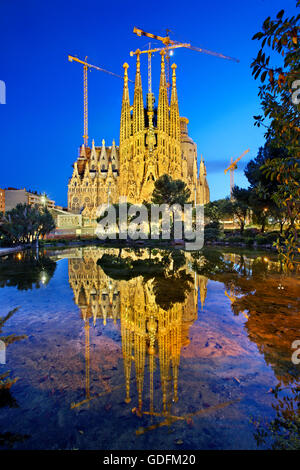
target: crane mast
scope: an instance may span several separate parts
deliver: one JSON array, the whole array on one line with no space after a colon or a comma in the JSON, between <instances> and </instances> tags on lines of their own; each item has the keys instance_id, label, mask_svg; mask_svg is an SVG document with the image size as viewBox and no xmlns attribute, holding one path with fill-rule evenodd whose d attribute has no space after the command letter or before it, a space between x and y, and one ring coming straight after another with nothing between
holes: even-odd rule
<instances>
[{"instance_id":1,"label":"crane mast","mask_svg":"<svg viewBox=\"0 0 300 470\"><path fill-rule=\"evenodd\" d=\"M84 61L74 56L68 55L68 60L71 62L75 61L82 65L83 65L83 79L84 113L84 134L83 132L84 146L87 147L88 145L88 79L87 74L89 69L95 69L106 73L110 75L114 76L123 80L123 77L115 73L94 65L87 62L87 56ZM127 81L133 83L132 79Z\"/></svg>"},{"instance_id":2,"label":"crane mast","mask_svg":"<svg viewBox=\"0 0 300 470\"><path fill-rule=\"evenodd\" d=\"M88 144L88 86L87 73L88 69L87 65L83 65L83 73L84 93L84 132L83 136L85 148Z\"/></svg>"},{"instance_id":3,"label":"crane mast","mask_svg":"<svg viewBox=\"0 0 300 470\"><path fill-rule=\"evenodd\" d=\"M231 161L229 166L224 170L224 174L227 174L228 171L230 171L230 195L231 199L233 198L233 194L234 182L234 172L237 168L237 162L238 162L251 150L249 149L248 149L242 153L234 162L232 157L231 156Z\"/></svg>"}]
</instances>

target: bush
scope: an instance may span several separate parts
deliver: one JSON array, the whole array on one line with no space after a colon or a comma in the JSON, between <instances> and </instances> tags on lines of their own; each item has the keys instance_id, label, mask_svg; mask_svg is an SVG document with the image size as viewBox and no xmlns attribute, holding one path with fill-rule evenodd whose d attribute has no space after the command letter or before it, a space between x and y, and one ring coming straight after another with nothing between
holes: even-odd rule
<instances>
[{"instance_id":1,"label":"bush","mask_svg":"<svg viewBox=\"0 0 300 470\"><path fill-rule=\"evenodd\" d=\"M219 239L220 237L220 232L218 229L214 228L205 228L204 233L204 240L210 241L214 241Z\"/></svg>"},{"instance_id":2,"label":"bush","mask_svg":"<svg viewBox=\"0 0 300 470\"><path fill-rule=\"evenodd\" d=\"M205 229L215 229L220 231L221 229L221 224L217 221L213 221L215 222L211 222L205 225Z\"/></svg>"},{"instance_id":3,"label":"bush","mask_svg":"<svg viewBox=\"0 0 300 470\"><path fill-rule=\"evenodd\" d=\"M255 240L259 246L260 245L266 244L266 239L263 235L259 234L261 235L257 235L255 238Z\"/></svg>"},{"instance_id":4,"label":"bush","mask_svg":"<svg viewBox=\"0 0 300 470\"><path fill-rule=\"evenodd\" d=\"M235 243L237 243L244 242L244 238L241 236L233 236L229 238L229 241Z\"/></svg>"},{"instance_id":5,"label":"bush","mask_svg":"<svg viewBox=\"0 0 300 470\"><path fill-rule=\"evenodd\" d=\"M255 228L248 228L244 230L244 235L247 237L255 238L259 233L259 230Z\"/></svg>"},{"instance_id":6,"label":"bush","mask_svg":"<svg viewBox=\"0 0 300 470\"><path fill-rule=\"evenodd\" d=\"M266 242L268 244L273 244L271 243L276 242L280 235L278 232L270 232L265 234Z\"/></svg>"}]
</instances>

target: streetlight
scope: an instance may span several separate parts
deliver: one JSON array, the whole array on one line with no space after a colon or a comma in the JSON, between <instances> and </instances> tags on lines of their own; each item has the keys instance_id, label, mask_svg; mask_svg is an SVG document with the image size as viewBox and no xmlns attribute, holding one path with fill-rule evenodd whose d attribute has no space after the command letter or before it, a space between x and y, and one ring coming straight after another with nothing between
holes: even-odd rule
<instances>
[{"instance_id":1,"label":"streetlight","mask_svg":"<svg viewBox=\"0 0 300 470\"><path fill-rule=\"evenodd\" d=\"M47 198L45 193L44 193L41 198L41 201L44 207L46 206Z\"/></svg>"}]
</instances>

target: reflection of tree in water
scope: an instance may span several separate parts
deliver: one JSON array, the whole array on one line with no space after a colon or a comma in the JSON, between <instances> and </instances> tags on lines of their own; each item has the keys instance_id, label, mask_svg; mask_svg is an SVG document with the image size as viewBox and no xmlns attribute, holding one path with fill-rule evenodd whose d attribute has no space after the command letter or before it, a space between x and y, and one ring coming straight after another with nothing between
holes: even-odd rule
<instances>
[{"instance_id":1,"label":"reflection of tree in water","mask_svg":"<svg viewBox=\"0 0 300 470\"><path fill-rule=\"evenodd\" d=\"M0 408L4 407L17 408L18 404L14 397L12 396L11 391L11 387L17 382L18 378L11 379L9 376L10 371L0 374ZM12 446L16 442L22 442L30 436L26 436L28 435L15 434L8 432L4 433L0 433L0 446ZM1 335L0 340L5 343L6 347L11 344L15 342L23 339L27 337L26 335L19 335L11 334L6 336ZM2 333L2 330L5 324L19 308L15 308L15 309L11 311L5 316L0 318L0 334Z\"/></svg>"},{"instance_id":2,"label":"reflection of tree in water","mask_svg":"<svg viewBox=\"0 0 300 470\"><path fill-rule=\"evenodd\" d=\"M272 405L275 412L275 418L268 422L258 421L253 423L256 427L256 431L254 435L258 446L264 446L276 450L300 450L300 385L299 382L292 386L282 388L278 385L272 392L277 402Z\"/></svg>"},{"instance_id":3,"label":"reflection of tree in water","mask_svg":"<svg viewBox=\"0 0 300 470\"><path fill-rule=\"evenodd\" d=\"M165 268L162 273L154 276L153 285L153 291L155 295L156 303L162 308L166 310L170 309L174 303L184 303L188 293L191 291L193 279L191 274L187 273L185 267L186 259L184 253L180 251L173 251L175 252L166 253L163 259L163 261Z\"/></svg>"},{"instance_id":4,"label":"reflection of tree in water","mask_svg":"<svg viewBox=\"0 0 300 470\"><path fill-rule=\"evenodd\" d=\"M0 374L0 407L7 406L13 407L17 406L16 402L10 395L9 391L11 387L19 378L11 379L9 377L9 372L5 372L7 373ZM11 311L5 316L0 318L0 339L4 344L7 349L8 345L23 339L27 337L26 335L22 335L16 336L18 335L13 334L6 336L1 335L3 328L5 324L14 314L18 309L17 307Z\"/></svg>"},{"instance_id":5,"label":"reflection of tree in water","mask_svg":"<svg viewBox=\"0 0 300 470\"><path fill-rule=\"evenodd\" d=\"M191 253L192 261L192 267L195 272L202 275L206 275L210 279L214 279L215 275L217 278L220 274L229 273L234 273L233 263L225 260L222 252L218 250L207 249L203 249L203 250Z\"/></svg>"},{"instance_id":6,"label":"reflection of tree in water","mask_svg":"<svg viewBox=\"0 0 300 470\"><path fill-rule=\"evenodd\" d=\"M259 276L254 275L250 278L237 275L232 279L223 281L226 287L233 295L231 307L234 314L247 313L245 326L249 337L257 346L259 350L264 356L266 363L271 365L278 380L288 384L298 379L300 371L298 367L291 362L291 346L300 331L300 321L298 312L299 302L300 280L273 275L263 279Z\"/></svg>"},{"instance_id":7,"label":"reflection of tree in water","mask_svg":"<svg viewBox=\"0 0 300 470\"><path fill-rule=\"evenodd\" d=\"M14 397L11 394L10 389L14 383L18 380L18 378L12 379L8 378L10 373L8 370L6 373L0 374L0 408L7 406L7 407L12 408L17 408L18 404Z\"/></svg>"},{"instance_id":8,"label":"reflection of tree in water","mask_svg":"<svg viewBox=\"0 0 300 470\"><path fill-rule=\"evenodd\" d=\"M185 254L179 250L173 251L167 251L153 250L154 252L150 253L148 259L133 260L130 256L121 258L117 256L109 254L104 254L98 261L104 272L110 277L117 280L129 280L139 276L143 276L145 282L153 278L153 290L155 295L156 303L163 309L168 310L174 303L183 303L191 289L193 279L190 273L189 275L184 267L186 262Z\"/></svg>"},{"instance_id":9,"label":"reflection of tree in water","mask_svg":"<svg viewBox=\"0 0 300 470\"><path fill-rule=\"evenodd\" d=\"M299 377L299 369L291 361L291 345L300 330L300 321L298 313L299 305L300 280L295 277L288 277L281 273L281 268L279 262L273 262L263 255L252 258L242 254L223 253L218 250L208 250L199 254L193 254L194 260L193 268L200 274L205 274L211 279L223 283L225 288L224 294L231 300L231 309L235 315L244 314L247 320L245 326L250 340L256 344L260 352L264 355L266 363L271 365L278 379L287 385Z\"/></svg>"},{"instance_id":10,"label":"reflection of tree in water","mask_svg":"<svg viewBox=\"0 0 300 470\"><path fill-rule=\"evenodd\" d=\"M35 288L39 288L43 285L47 285L54 273L56 268L56 263L49 258L44 256L42 256L37 259L35 255L31 252L21 253L7 257L7 259L0 261L0 287L16 287L20 290L26 290Z\"/></svg>"},{"instance_id":11,"label":"reflection of tree in water","mask_svg":"<svg viewBox=\"0 0 300 470\"><path fill-rule=\"evenodd\" d=\"M265 256L225 252L208 248L200 252L186 253L178 250L164 250L154 249L148 254L143 250L139 253L124 250L120 253L105 254L101 258L95 253L95 259L109 278L116 280L117 286L109 281L102 287L94 283L93 278L88 276L88 260L93 258L87 250L82 263L82 276L75 275L80 271L77 260L70 260L73 287L78 295L75 296L82 311L87 313L82 318L88 318L87 312L104 310L109 293L119 293L120 297L121 312L120 316L123 329L122 340L126 345L135 344L131 337L134 331L140 332L140 326L136 327L135 319L143 319L145 328L144 337L147 346L145 352L151 360L162 348L154 346L155 354L150 354L151 346L149 342L154 332L161 341L163 331L157 322L156 330L150 313L158 309L158 319L166 315L160 309L167 311L186 302L184 316L194 310L189 305L189 300L194 307L198 298L198 289L193 289L193 300L188 292L193 285L190 281L194 276L197 287L203 281L200 297L202 291L205 300L207 278L224 284L224 293L230 300L233 313L238 316L243 312L246 318L245 327L251 341L255 343L268 364L272 367L278 380L286 385L295 384L299 376L299 371L291 361L291 345L300 329L297 304L300 289L299 280L282 276L279 264ZM127 354L125 364L128 369L132 362L132 350L125 348ZM104 318L117 318L112 306ZM126 312L124 295L126 291L128 287L128 309ZM95 296L100 307L94 306L92 301ZM149 318L142 316L144 305ZM79 294L84 287L84 303ZM120 283L121 289L117 288L121 279L130 282ZM191 268L196 272L195 276L190 272ZM154 294L148 297L148 291ZM133 306L135 310L129 314Z\"/></svg>"},{"instance_id":12,"label":"reflection of tree in water","mask_svg":"<svg viewBox=\"0 0 300 470\"><path fill-rule=\"evenodd\" d=\"M291 346L293 342L300 334L299 303L300 280L295 277L290 277L283 275L280 263L270 261L268 257L257 256L254 260L242 255L224 254L217 252L206 253L205 259L201 261L201 255L194 255L194 269L199 273L205 273L209 278L223 283L225 287L225 295L230 299L232 311L236 315L243 313L246 318L245 327L251 341L255 343L266 361L272 368L280 384L272 392L277 402L272 405L276 415L272 421L255 422L256 428L255 437L257 444L276 449L300 449L300 392L299 379L300 373L299 366L292 363L291 358L292 353Z\"/></svg>"}]
</instances>

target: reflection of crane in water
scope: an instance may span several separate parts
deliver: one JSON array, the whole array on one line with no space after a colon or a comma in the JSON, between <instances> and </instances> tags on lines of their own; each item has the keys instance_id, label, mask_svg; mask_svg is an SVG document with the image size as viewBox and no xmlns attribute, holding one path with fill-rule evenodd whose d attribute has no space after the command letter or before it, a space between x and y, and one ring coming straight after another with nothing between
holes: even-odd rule
<instances>
[{"instance_id":1,"label":"reflection of crane in water","mask_svg":"<svg viewBox=\"0 0 300 470\"><path fill-rule=\"evenodd\" d=\"M154 430L164 426L170 426L174 423L180 421L186 421L187 425L193 423L192 418L214 412L224 408L230 405L238 402L240 400L234 400L215 405L208 408L203 408L193 413L185 414L181 416L172 415L170 410L166 413L162 413L150 412L144 411L143 414L152 416L165 418L164 421L145 427L141 427L137 429L136 434L139 435L146 433L146 432Z\"/></svg>"},{"instance_id":2,"label":"reflection of crane in water","mask_svg":"<svg viewBox=\"0 0 300 470\"><path fill-rule=\"evenodd\" d=\"M71 403L71 409L74 409L86 404L95 399L109 394L118 389L122 389L122 385L111 388L107 382L103 381L106 389L104 392L96 394L93 396L91 396L90 391L90 330L89 319L85 317L84 321L85 339L85 399L82 400L76 403L75 402Z\"/></svg>"}]
</instances>

